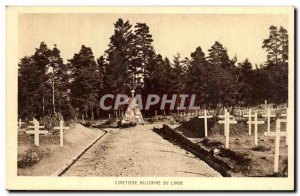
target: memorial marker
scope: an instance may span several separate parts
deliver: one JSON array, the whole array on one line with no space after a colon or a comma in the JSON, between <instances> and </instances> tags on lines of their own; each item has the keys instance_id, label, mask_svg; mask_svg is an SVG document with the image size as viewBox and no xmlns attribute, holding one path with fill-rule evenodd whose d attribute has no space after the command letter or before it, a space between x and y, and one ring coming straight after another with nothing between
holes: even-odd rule
<instances>
[{"instance_id":1,"label":"memorial marker","mask_svg":"<svg viewBox=\"0 0 300 196\"><path fill-rule=\"evenodd\" d=\"M262 116L267 118L267 124L268 122L267 126L268 126L267 132L270 132L270 121L272 117L276 117L276 115L272 114L271 113L270 106L267 111L267 114L262 115Z\"/></svg>"},{"instance_id":2,"label":"memorial marker","mask_svg":"<svg viewBox=\"0 0 300 196\"><path fill-rule=\"evenodd\" d=\"M34 144L37 146L39 146L39 134L44 134L48 133L48 131L42 130L40 130L40 128L44 128L44 126L39 126L39 122L38 121L34 121L34 126L28 126L28 128L32 128L35 130L30 130L25 132L28 134L34 134Z\"/></svg>"},{"instance_id":3,"label":"memorial marker","mask_svg":"<svg viewBox=\"0 0 300 196\"><path fill-rule=\"evenodd\" d=\"M249 135L250 137L252 133L251 129L252 123L251 125L252 121L252 117L254 117L254 115L252 115L252 113L251 109L249 109L248 114L249 115L243 115L244 117L248 117L248 122L247 120L248 128Z\"/></svg>"},{"instance_id":4,"label":"memorial marker","mask_svg":"<svg viewBox=\"0 0 300 196\"><path fill-rule=\"evenodd\" d=\"M207 112L208 111L204 110L204 116L198 116L198 118L203 118L204 119L205 133L205 137L207 138L208 134L207 131L208 133L207 126L207 120L208 118L212 118L214 116L209 116L208 117Z\"/></svg>"},{"instance_id":5,"label":"memorial marker","mask_svg":"<svg viewBox=\"0 0 300 196\"><path fill-rule=\"evenodd\" d=\"M231 115L226 111L225 110L224 120L218 121L218 123L220 123L224 124L225 140L226 140L225 142L225 146L228 150L229 148L229 137L230 133L229 132L230 128L230 124L235 124L238 122L234 120L232 120L230 119Z\"/></svg>"},{"instance_id":6,"label":"memorial marker","mask_svg":"<svg viewBox=\"0 0 300 196\"><path fill-rule=\"evenodd\" d=\"M69 127L64 127L64 121L61 120L60 122L60 126L58 127L54 127L54 129L60 130L60 146L63 146L63 140L64 134L63 130L65 129L69 129Z\"/></svg>"},{"instance_id":7,"label":"memorial marker","mask_svg":"<svg viewBox=\"0 0 300 196\"><path fill-rule=\"evenodd\" d=\"M265 132L265 136L271 136L275 137L275 146L274 163L274 173L278 173L279 169L279 155L280 141L280 137L284 136L287 137L287 132L281 132L281 124L282 122L286 122L286 119L277 119L276 122L276 131L274 132Z\"/></svg>"}]
</instances>

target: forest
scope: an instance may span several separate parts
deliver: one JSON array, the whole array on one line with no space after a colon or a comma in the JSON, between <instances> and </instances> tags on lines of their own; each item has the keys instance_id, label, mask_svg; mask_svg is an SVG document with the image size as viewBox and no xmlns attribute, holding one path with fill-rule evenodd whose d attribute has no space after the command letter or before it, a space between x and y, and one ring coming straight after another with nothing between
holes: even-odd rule
<instances>
[{"instance_id":1,"label":"forest","mask_svg":"<svg viewBox=\"0 0 300 196\"><path fill-rule=\"evenodd\" d=\"M174 55L173 59L167 58L156 52L153 46L153 40L149 26L145 23L130 24L128 20L118 19L114 25L114 34L110 37L110 41L106 51L102 54L94 54L91 47L82 45L80 50L64 63L58 46L49 47L45 42L41 42L32 55L21 58L18 65L18 112L19 118L42 118L48 115L59 113L66 119L80 118L83 113L86 118L100 118L106 116L109 111L102 111L99 106L99 99L106 94L126 94L130 96L130 91L133 85L136 89L136 93L147 94L197 94L197 104L202 108L214 108L226 106L251 106L261 104L266 100L270 103L278 104L287 102L288 96L288 33L285 28L273 26L267 27L270 36L261 41L261 47L266 51L266 60L264 64L254 65L246 58L238 62L237 57L229 57L227 50L219 41L215 41L208 51L203 51L200 45L190 53L190 57L181 57L179 53ZM147 111L152 115L154 111Z\"/></svg>"}]
</instances>

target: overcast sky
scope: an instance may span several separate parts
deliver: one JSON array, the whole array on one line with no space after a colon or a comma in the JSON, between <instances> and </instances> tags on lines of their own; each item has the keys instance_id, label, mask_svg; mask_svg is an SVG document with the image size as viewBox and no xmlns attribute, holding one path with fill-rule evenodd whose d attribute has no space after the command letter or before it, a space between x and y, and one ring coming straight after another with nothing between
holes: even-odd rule
<instances>
[{"instance_id":1,"label":"overcast sky","mask_svg":"<svg viewBox=\"0 0 300 196\"><path fill-rule=\"evenodd\" d=\"M109 39L115 30L113 25L119 17L129 21L133 25L138 22L145 22L149 27L154 40L153 44L155 51L163 56L172 59L175 54L180 53L182 58L186 57L190 57L191 52L195 51L196 47L201 46L206 55L208 54L207 50L217 41L221 42L228 50L230 58L237 56L239 62L247 58L254 64L259 64L266 61L266 52L261 48L263 39L267 38L269 34L269 25L282 26L287 29L288 25L288 19L286 15L250 15L240 14L238 15L198 14L107 14L19 14L19 59L27 55L31 55L43 40L51 49L55 43L61 51L64 62L73 57L74 53L78 53L82 44L91 47L96 58L100 57L108 47Z\"/></svg>"}]
</instances>

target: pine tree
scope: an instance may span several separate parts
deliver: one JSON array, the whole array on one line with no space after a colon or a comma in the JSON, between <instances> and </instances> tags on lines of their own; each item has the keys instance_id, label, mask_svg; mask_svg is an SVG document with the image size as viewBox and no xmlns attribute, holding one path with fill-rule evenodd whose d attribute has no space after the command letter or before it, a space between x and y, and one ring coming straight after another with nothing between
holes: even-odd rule
<instances>
[{"instance_id":1,"label":"pine tree","mask_svg":"<svg viewBox=\"0 0 300 196\"><path fill-rule=\"evenodd\" d=\"M74 54L73 58L69 60L69 65L72 71L71 76L71 99L73 107L84 113L86 117L90 116L93 120L95 110L98 106L99 98L99 88L100 84L99 77L99 69L95 61L93 53L91 48L82 45L81 49L80 49L79 53Z\"/></svg>"},{"instance_id":2,"label":"pine tree","mask_svg":"<svg viewBox=\"0 0 300 196\"><path fill-rule=\"evenodd\" d=\"M104 78L103 77L103 82L104 88L106 93L117 94L122 94L126 93L129 94L130 86L132 86L132 79L137 71L137 67L132 64L133 52L132 46L134 37L131 29L132 25L130 25L129 21L124 22L122 19L118 19L118 21L114 25L115 28L114 35L111 36L108 50L106 50L107 58L107 65Z\"/></svg>"},{"instance_id":3,"label":"pine tree","mask_svg":"<svg viewBox=\"0 0 300 196\"><path fill-rule=\"evenodd\" d=\"M238 64L237 70L238 78L238 83L237 87L239 92L239 96L238 97L239 101L245 103L249 103L253 102L251 101L253 88L252 85L252 65L250 61L246 58L243 62Z\"/></svg>"},{"instance_id":4,"label":"pine tree","mask_svg":"<svg viewBox=\"0 0 300 196\"><path fill-rule=\"evenodd\" d=\"M268 51L267 59L273 63L277 64L279 63L281 59L280 58L280 37L278 32L277 27L276 27L272 25L269 29L270 31L269 37L268 39L264 39L262 48L266 49L267 53Z\"/></svg>"},{"instance_id":5,"label":"pine tree","mask_svg":"<svg viewBox=\"0 0 300 196\"><path fill-rule=\"evenodd\" d=\"M70 88L69 81L70 77L68 73L69 69L68 70L68 65L64 64L60 54L60 51L55 44L53 49L49 58L50 60L48 72L49 77L52 88L53 97L51 98L55 100L54 109L55 110L61 114L64 118L69 119L73 116L72 106L71 106L69 90Z\"/></svg>"},{"instance_id":6,"label":"pine tree","mask_svg":"<svg viewBox=\"0 0 300 196\"><path fill-rule=\"evenodd\" d=\"M282 27L281 26L278 32L280 41L281 50L280 48L279 53L282 57L282 62L285 64L288 59L288 35L287 30Z\"/></svg>"},{"instance_id":7,"label":"pine tree","mask_svg":"<svg viewBox=\"0 0 300 196\"><path fill-rule=\"evenodd\" d=\"M44 42L41 42L39 48L38 47L32 57L33 62L34 60L35 67L32 71L36 73L33 77L35 81L35 90L36 92L34 96L35 98L36 104L37 104L35 108L36 111L35 116L36 118L43 117L49 114L53 114L53 106L51 92L51 86L49 82L49 76L47 73L49 67L50 61L51 51Z\"/></svg>"},{"instance_id":8,"label":"pine tree","mask_svg":"<svg viewBox=\"0 0 300 196\"><path fill-rule=\"evenodd\" d=\"M135 26L134 36L133 45L134 56L132 61L132 65L136 68L136 80L137 80L141 83L143 83L144 73L145 67L147 67L151 59L155 58L155 52L152 45L153 40L149 30L149 27L145 24L147 23L137 23Z\"/></svg>"},{"instance_id":9,"label":"pine tree","mask_svg":"<svg viewBox=\"0 0 300 196\"><path fill-rule=\"evenodd\" d=\"M232 64L227 53L227 49L223 47L223 45L217 41L216 41L212 47L208 50L209 52L207 59L210 64L218 65L224 67L230 67Z\"/></svg>"},{"instance_id":10,"label":"pine tree","mask_svg":"<svg viewBox=\"0 0 300 196\"><path fill-rule=\"evenodd\" d=\"M197 47L195 51L196 52L191 53L191 57L190 66L188 67L187 74L187 82L186 86L187 88L187 92L191 93L196 94L200 104L205 104L209 103L209 100L207 99L208 95L207 88L207 83L209 79L208 76L209 66L201 47Z\"/></svg>"}]
</instances>

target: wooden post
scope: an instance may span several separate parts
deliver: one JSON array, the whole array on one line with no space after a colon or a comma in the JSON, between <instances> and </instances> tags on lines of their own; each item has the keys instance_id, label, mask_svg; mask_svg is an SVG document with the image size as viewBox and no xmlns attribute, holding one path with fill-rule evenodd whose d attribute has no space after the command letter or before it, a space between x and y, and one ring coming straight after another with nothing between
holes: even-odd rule
<instances>
[{"instance_id":1,"label":"wooden post","mask_svg":"<svg viewBox=\"0 0 300 196\"><path fill-rule=\"evenodd\" d=\"M198 118L203 118L204 119L205 133L205 137L206 139L208 135L207 124L207 120L208 118L212 118L214 116L207 116L207 112L208 111L204 110L204 116L198 116Z\"/></svg>"},{"instance_id":2,"label":"wooden post","mask_svg":"<svg viewBox=\"0 0 300 196\"><path fill-rule=\"evenodd\" d=\"M270 107L268 107L267 113L261 116L268 118L267 119L267 121L268 125L267 123L268 129L267 127L267 132L270 132L270 123L271 117L276 117L276 115L272 115L271 112Z\"/></svg>"},{"instance_id":3,"label":"wooden post","mask_svg":"<svg viewBox=\"0 0 300 196\"><path fill-rule=\"evenodd\" d=\"M84 114L82 114L82 123L85 123L84 116Z\"/></svg>"},{"instance_id":4,"label":"wooden post","mask_svg":"<svg viewBox=\"0 0 300 196\"><path fill-rule=\"evenodd\" d=\"M249 115L244 115L244 117L248 117L248 122L247 120L248 128L249 136L251 136L251 131L252 133L251 129L252 123L252 117L253 117L255 116L251 114L253 113L250 112L252 112L250 108L248 114Z\"/></svg>"}]
</instances>

